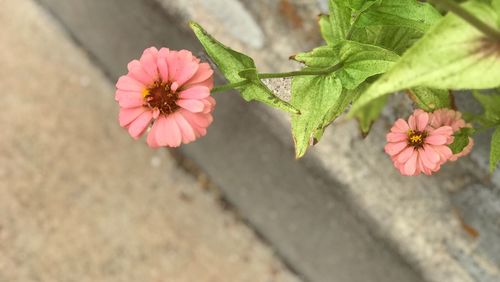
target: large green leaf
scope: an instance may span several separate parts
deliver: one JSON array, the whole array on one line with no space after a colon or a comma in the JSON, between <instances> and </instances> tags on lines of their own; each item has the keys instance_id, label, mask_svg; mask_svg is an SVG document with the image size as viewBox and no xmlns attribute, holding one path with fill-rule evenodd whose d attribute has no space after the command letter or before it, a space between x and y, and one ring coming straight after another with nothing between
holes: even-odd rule
<instances>
[{"instance_id":1,"label":"large green leaf","mask_svg":"<svg viewBox=\"0 0 500 282\"><path fill-rule=\"evenodd\" d=\"M493 172L497 165L500 160L500 126L498 126L494 132L491 140L490 157L490 171Z\"/></svg>"},{"instance_id":2,"label":"large green leaf","mask_svg":"<svg viewBox=\"0 0 500 282\"><path fill-rule=\"evenodd\" d=\"M300 53L293 58L302 62L307 66L317 68L329 67L338 63L342 63L342 68L336 72L337 77L342 81L342 85L347 89L354 89L367 79L372 76L386 72L400 57L394 52L375 46L351 41L343 41L333 46L323 46L315 49L307 53Z\"/></svg>"},{"instance_id":3,"label":"large green leaf","mask_svg":"<svg viewBox=\"0 0 500 282\"><path fill-rule=\"evenodd\" d=\"M319 16L318 22L320 29L321 34L323 38L328 45L333 45L337 43L334 34L329 15L325 15L323 14Z\"/></svg>"},{"instance_id":4,"label":"large green leaf","mask_svg":"<svg viewBox=\"0 0 500 282\"><path fill-rule=\"evenodd\" d=\"M331 35L329 36L330 40L326 40L330 42L337 43L345 39L349 31L351 24L351 10L346 4L346 0L329 0L329 14L328 18L330 22L330 27Z\"/></svg>"},{"instance_id":5,"label":"large green leaf","mask_svg":"<svg viewBox=\"0 0 500 282\"><path fill-rule=\"evenodd\" d=\"M436 89L424 87L413 87L415 88L409 89L409 93L411 98L416 104L420 108L428 112L431 112L437 109L442 108L447 108L451 107L451 103L452 99L450 91L441 89Z\"/></svg>"},{"instance_id":6,"label":"large green leaf","mask_svg":"<svg viewBox=\"0 0 500 282\"><path fill-rule=\"evenodd\" d=\"M332 74L327 76L302 76L294 77L292 81L292 98L291 103L301 111L301 115L292 115L292 132L294 139L296 151L296 157L299 158L304 155L310 143L318 128L322 128L325 123L325 118L330 118L329 114L332 108L338 108L338 112L342 110L340 105L344 104L344 98L342 95L342 86L340 80Z\"/></svg>"},{"instance_id":7,"label":"large green leaf","mask_svg":"<svg viewBox=\"0 0 500 282\"><path fill-rule=\"evenodd\" d=\"M422 86L445 89L482 89L500 86L500 48L498 44L493 42L475 28L453 14L449 14L410 48L392 68L369 88L354 105L351 111L356 112L376 98L393 93L399 90ZM471 12L489 24L494 25L498 17L489 5L473 2L463 4Z\"/></svg>"},{"instance_id":8,"label":"large green leaf","mask_svg":"<svg viewBox=\"0 0 500 282\"><path fill-rule=\"evenodd\" d=\"M280 99L276 96L257 78L256 67L253 59L241 53L232 50L215 39L209 34L197 23L191 22L190 26L208 54L229 82L236 83L245 80L239 73L243 71L246 76L255 78L248 80L247 84L238 88L241 92L241 96L247 101L256 100L291 113L298 113L298 110L288 103ZM253 76L250 72L254 72Z\"/></svg>"},{"instance_id":9,"label":"large green leaf","mask_svg":"<svg viewBox=\"0 0 500 282\"><path fill-rule=\"evenodd\" d=\"M382 0L382 1L371 6L358 17L354 25L355 27L380 26L396 26L409 28L425 32L436 22L441 18L440 14L434 7L427 3L422 3L415 0Z\"/></svg>"},{"instance_id":10,"label":"large green leaf","mask_svg":"<svg viewBox=\"0 0 500 282\"><path fill-rule=\"evenodd\" d=\"M419 39L423 36L423 32L413 29L394 26L371 26L364 28L358 28L353 32L352 39L354 41L367 44L375 45L394 52L401 55Z\"/></svg>"}]
</instances>

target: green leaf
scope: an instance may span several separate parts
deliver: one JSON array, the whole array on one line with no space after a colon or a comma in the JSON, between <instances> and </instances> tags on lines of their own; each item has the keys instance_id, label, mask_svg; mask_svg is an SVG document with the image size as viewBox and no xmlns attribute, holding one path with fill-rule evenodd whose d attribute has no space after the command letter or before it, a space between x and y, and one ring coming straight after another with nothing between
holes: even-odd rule
<instances>
[{"instance_id":1,"label":"green leaf","mask_svg":"<svg viewBox=\"0 0 500 282\"><path fill-rule=\"evenodd\" d=\"M367 44L375 45L394 52L401 55L419 39L425 34L417 30L402 27L388 26L370 26L365 28L358 28L353 32L352 39L354 41Z\"/></svg>"},{"instance_id":2,"label":"green leaf","mask_svg":"<svg viewBox=\"0 0 500 282\"><path fill-rule=\"evenodd\" d=\"M491 140L490 159L490 172L494 171L497 165L500 160L500 126L498 126L494 132Z\"/></svg>"},{"instance_id":3,"label":"green leaf","mask_svg":"<svg viewBox=\"0 0 500 282\"><path fill-rule=\"evenodd\" d=\"M344 0L329 0L329 17L331 29L331 36L328 36L331 42L335 44L345 39L349 31L351 24L351 11Z\"/></svg>"},{"instance_id":4,"label":"green leaf","mask_svg":"<svg viewBox=\"0 0 500 282\"><path fill-rule=\"evenodd\" d=\"M382 97L375 100L364 108L362 111L357 112L355 116L359 123L360 129L363 135L366 136L369 132L373 123L378 119L381 113L387 102L387 97Z\"/></svg>"},{"instance_id":5,"label":"green leaf","mask_svg":"<svg viewBox=\"0 0 500 282\"><path fill-rule=\"evenodd\" d=\"M469 142L469 138L472 134L473 133L473 129L464 127L454 134L454 140L452 144L448 145L451 150L452 150L453 154L457 154L463 151L463 149L467 146Z\"/></svg>"},{"instance_id":6,"label":"green leaf","mask_svg":"<svg viewBox=\"0 0 500 282\"><path fill-rule=\"evenodd\" d=\"M198 24L194 22L190 22L190 26L208 54L229 82L234 83L242 81L241 72L246 76L254 78L247 84L239 88L242 97L247 101L256 100L285 111L298 114L298 110L286 102L275 96L259 79L255 79L256 75L256 68L253 59L241 53L235 51L227 47L215 39L209 34Z\"/></svg>"},{"instance_id":7,"label":"green leaf","mask_svg":"<svg viewBox=\"0 0 500 282\"><path fill-rule=\"evenodd\" d=\"M354 26L358 28L372 26L396 26L409 28L425 32L435 23L441 18L441 14L431 5L427 3L422 3L415 0L382 0L381 3L373 5L359 16L355 22Z\"/></svg>"},{"instance_id":8,"label":"green leaf","mask_svg":"<svg viewBox=\"0 0 500 282\"><path fill-rule=\"evenodd\" d=\"M484 112L481 116L480 122L484 125L488 127L493 126L500 123L500 93L498 90L496 94L483 94L478 91L473 91L473 95L476 100L483 106Z\"/></svg>"},{"instance_id":9,"label":"green leaf","mask_svg":"<svg viewBox=\"0 0 500 282\"><path fill-rule=\"evenodd\" d=\"M342 89L342 91L333 105L328 111L323 118L322 124L318 127L314 133L313 140L313 144L318 143L322 137L326 128L345 111L348 106L357 96L361 92L357 89L354 90Z\"/></svg>"},{"instance_id":10,"label":"green leaf","mask_svg":"<svg viewBox=\"0 0 500 282\"><path fill-rule=\"evenodd\" d=\"M409 93L411 98L416 104L417 106L425 111L430 112L440 108L451 108L451 95L448 90L428 88L426 87L413 87L415 88L409 89Z\"/></svg>"},{"instance_id":11,"label":"green leaf","mask_svg":"<svg viewBox=\"0 0 500 282\"><path fill-rule=\"evenodd\" d=\"M343 86L347 89L354 89L368 78L375 75L383 73L389 69L400 57L393 52L376 46L350 41L344 41L333 46L323 46L315 49L307 53L300 53L293 58L302 62L307 66L317 68L322 68L334 65L341 62L343 67L335 73L341 81Z\"/></svg>"},{"instance_id":12,"label":"green leaf","mask_svg":"<svg viewBox=\"0 0 500 282\"><path fill-rule=\"evenodd\" d=\"M352 108L353 113L376 98L393 93L400 90L421 86L445 89L482 89L500 86L500 51L497 43L491 42L479 31L455 15L450 13L409 49L393 67L367 90ZM496 22L497 17L490 6L474 2L463 4L469 10L488 24L492 24Z\"/></svg>"},{"instance_id":13,"label":"green leaf","mask_svg":"<svg viewBox=\"0 0 500 282\"><path fill-rule=\"evenodd\" d=\"M383 1L381 0L348 0L348 2L347 6L348 6L355 11L359 13L361 13L369 9L372 5L376 3L380 4Z\"/></svg>"},{"instance_id":14,"label":"green leaf","mask_svg":"<svg viewBox=\"0 0 500 282\"><path fill-rule=\"evenodd\" d=\"M304 155L310 143L318 128L322 128L325 123L325 117L327 117L332 108L339 107L339 112L341 107L336 105L343 104L342 89L341 81L333 75L327 76L298 76L293 78L292 83L292 99L291 103L301 111L301 115L292 115L292 132L294 139L296 151L296 157L299 158Z\"/></svg>"},{"instance_id":15,"label":"green leaf","mask_svg":"<svg viewBox=\"0 0 500 282\"><path fill-rule=\"evenodd\" d=\"M320 30L322 37L328 45L332 45L336 43L332 27L330 20L330 16L323 14L319 16L318 25L319 23Z\"/></svg>"}]
</instances>

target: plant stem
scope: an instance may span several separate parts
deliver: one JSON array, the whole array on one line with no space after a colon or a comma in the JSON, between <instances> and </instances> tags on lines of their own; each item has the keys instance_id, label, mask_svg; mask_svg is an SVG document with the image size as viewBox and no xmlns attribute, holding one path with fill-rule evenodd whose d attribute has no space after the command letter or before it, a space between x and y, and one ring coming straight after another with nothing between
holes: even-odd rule
<instances>
[{"instance_id":1,"label":"plant stem","mask_svg":"<svg viewBox=\"0 0 500 282\"><path fill-rule=\"evenodd\" d=\"M338 70L342 67L342 62L337 64L326 68L313 70L308 69L308 70L295 71L279 73L259 73L257 77L260 79L281 78L290 77L308 75L325 75L329 74ZM243 86L251 82L250 80L244 80L234 83L230 83L219 86L214 87L210 92L213 93L221 92L233 89L238 87Z\"/></svg>"},{"instance_id":2,"label":"plant stem","mask_svg":"<svg viewBox=\"0 0 500 282\"><path fill-rule=\"evenodd\" d=\"M338 64L325 68L321 69L313 70L310 69L306 70L287 72L281 73L262 73L258 74L259 79L278 78L292 77L296 76L311 75L325 75L329 74L338 70L342 67L342 63L338 63Z\"/></svg>"},{"instance_id":3,"label":"plant stem","mask_svg":"<svg viewBox=\"0 0 500 282\"><path fill-rule=\"evenodd\" d=\"M428 1L440 6L445 9L452 12L475 27L487 36L500 41L500 31L485 23L456 3L450 0L428 0Z\"/></svg>"}]
</instances>

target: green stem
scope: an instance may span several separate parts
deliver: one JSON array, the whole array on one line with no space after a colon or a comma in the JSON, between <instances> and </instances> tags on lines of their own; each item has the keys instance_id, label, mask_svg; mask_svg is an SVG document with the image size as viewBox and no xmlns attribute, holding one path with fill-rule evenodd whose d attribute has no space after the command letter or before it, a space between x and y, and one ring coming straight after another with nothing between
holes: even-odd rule
<instances>
[{"instance_id":1,"label":"green stem","mask_svg":"<svg viewBox=\"0 0 500 282\"><path fill-rule=\"evenodd\" d=\"M262 73L258 74L259 79L280 78L309 75L327 75L338 70L342 67L342 62L337 64L326 68L314 70L310 69L305 70L288 72L280 73Z\"/></svg>"},{"instance_id":2,"label":"green stem","mask_svg":"<svg viewBox=\"0 0 500 282\"><path fill-rule=\"evenodd\" d=\"M338 70L343 66L341 62L337 64L326 68L313 70L309 69L299 71L295 71L279 73L259 73L258 76L259 79L282 78L298 76L311 75L327 75ZM250 83L250 80L244 80L234 83L230 83L223 85L214 87L211 92L212 93L222 92L236 88Z\"/></svg>"},{"instance_id":3,"label":"green stem","mask_svg":"<svg viewBox=\"0 0 500 282\"><path fill-rule=\"evenodd\" d=\"M428 0L428 1L440 6L445 9L452 12L475 27L487 36L500 41L500 31L485 23L456 3L450 0Z\"/></svg>"}]
</instances>

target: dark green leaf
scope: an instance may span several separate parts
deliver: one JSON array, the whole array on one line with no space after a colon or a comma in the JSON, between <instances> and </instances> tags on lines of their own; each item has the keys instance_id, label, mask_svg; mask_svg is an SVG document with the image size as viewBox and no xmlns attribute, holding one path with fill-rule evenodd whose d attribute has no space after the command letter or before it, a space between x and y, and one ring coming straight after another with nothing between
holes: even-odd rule
<instances>
[{"instance_id":1,"label":"dark green leaf","mask_svg":"<svg viewBox=\"0 0 500 282\"><path fill-rule=\"evenodd\" d=\"M190 26L208 54L229 82L234 83L242 81L241 72L246 76L250 76L255 78L256 72L256 67L253 60L249 57L241 53L235 51L227 47L215 39L209 34L197 23L191 22ZM276 97L259 79L252 79L251 82L239 88L242 97L247 101L256 100L291 113L298 113L298 110L286 102Z\"/></svg>"},{"instance_id":2,"label":"dark green leaf","mask_svg":"<svg viewBox=\"0 0 500 282\"><path fill-rule=\"evenodd\" d=\"M473 129L469 128L463 128L454 134L454 140L452 144L448 145L454 154L457 154L463 151L463 149L467 146L469 142L469 138L472 134L473 133Z\"/></svg>"}]
</instances>

